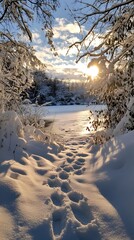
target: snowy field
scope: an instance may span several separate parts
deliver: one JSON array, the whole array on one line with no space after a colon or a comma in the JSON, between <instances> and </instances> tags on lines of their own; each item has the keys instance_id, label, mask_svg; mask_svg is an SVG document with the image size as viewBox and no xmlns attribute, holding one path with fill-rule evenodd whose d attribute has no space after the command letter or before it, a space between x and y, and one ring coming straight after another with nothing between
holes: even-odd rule
<instances>
[{"instance_id":1,"label":"snowy field","mask_svg":"<svg viewBox=\"0 0 134 240\"><path fill-rule=\"evenodd\" d=\"M44 118L53 119L54 123L48 127L52 134L59 134L60 141L48 143L43 133L39 131L35 131L30 126L24 129L17 114L10 112L3 115L4 121L0 119L1 124L0 133L0 236L0 240L118 240L134 240L134 234L134 156L134 131L124 135L117 137L102 145L92 145L92 135L85 131L88 118L89 109L93 110L101 106L62 106L60 107L41 107L39 110Z\"/></svg>"}]
</instances>

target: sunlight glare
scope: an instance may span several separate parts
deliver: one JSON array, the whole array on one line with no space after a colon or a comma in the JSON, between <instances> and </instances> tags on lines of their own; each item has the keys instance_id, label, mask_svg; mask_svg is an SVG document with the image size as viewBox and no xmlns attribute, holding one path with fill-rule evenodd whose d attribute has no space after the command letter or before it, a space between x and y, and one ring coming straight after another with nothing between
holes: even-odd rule
<instances>
[{"instance_id":1,"label":"sunlight glare","mask_svg":"<svg viewBox=\"0 0 134 240\"><path fill-rule=\"evenodd\" d=\"M95 65L91 66L90 66L88 70L88 74L92 79L96 78L99 72L99 68Z\"/></svg>"}]
</instances>

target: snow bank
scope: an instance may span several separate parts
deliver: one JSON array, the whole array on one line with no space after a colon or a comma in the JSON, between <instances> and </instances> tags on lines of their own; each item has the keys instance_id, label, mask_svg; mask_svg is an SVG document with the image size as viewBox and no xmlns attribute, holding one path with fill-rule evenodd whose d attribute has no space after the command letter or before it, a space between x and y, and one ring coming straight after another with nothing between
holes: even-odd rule
<instances>
[{"instance_id":1,"label":"snow bank","mask_svg":"<svg viewBox=\"0 0 134 240\"><path fill-rule=\"evenodd\" d=\"M120 216L129 235L134 240L134 209L133 205L134 201L134 185L133 187L134 179L134 130L128 133L114 138L109 141L102 146L98 146L96 151L95 147L91 147L90 151L91 150L94 155L92 161L91 159L92 164L91 165L95 172L94 178L95 178L94 182L95 182L98 188L101 193L114 207L117 211Z\"/></svg>"}]
</instances>

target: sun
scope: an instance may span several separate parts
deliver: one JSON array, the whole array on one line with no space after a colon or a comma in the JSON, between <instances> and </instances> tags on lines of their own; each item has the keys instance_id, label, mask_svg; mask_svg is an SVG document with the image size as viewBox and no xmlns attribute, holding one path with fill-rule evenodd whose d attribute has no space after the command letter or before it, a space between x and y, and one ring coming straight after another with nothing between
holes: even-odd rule
<instances>
[{"instance_id":1,"label":"sun","mask_svg":"<svg viewBox=\"0 0 134 240\"><path fill-rule=\"evenodd\" d=\"M89 67L88 70L88 75L93 79L95 79L97 76L99 72L99 68L95 65L93 65Z\"/></svg>"}]
</instances>

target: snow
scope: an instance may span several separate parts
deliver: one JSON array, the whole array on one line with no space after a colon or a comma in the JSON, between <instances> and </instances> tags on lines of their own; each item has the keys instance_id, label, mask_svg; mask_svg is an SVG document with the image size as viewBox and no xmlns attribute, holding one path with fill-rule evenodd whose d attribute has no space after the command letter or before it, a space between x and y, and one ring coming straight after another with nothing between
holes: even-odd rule
<instances>
[{"instance_id":1,"label":"snow","mask_svg":"<svg viewBox=\"0 0 134 240\"><path fill-rule=\"evenodd\" d=\"M89 134L89 131L86 129L89 124L89 109L94 112L99 110L103 110L107 108L106 107L105 105L90 105L90 107L87 105L71 105L69 106L65 105L62 106L45 106L40 108L40 113L42 117L43 118L49 120L54 121L54 124L50 125L51 126L47 129L54 135L54 134L58 134L61 138L66 139L68 136L70 140L70 138L75 136Z\"/></svg>"},{"instance_id":2,"label":"snow","mask_svg":"<svg viewBox=\"0 0 134 240\"><path fill-rule=\"evenodd\" d=\"M0 215L0 239L3 240L60 240L106 240L110 239L114 240L119 239L127 240L134 239L134 189L133 185L134 179L134 165L133 161L134 151L133 145L134 131L116 137L102 145L93 145L92 142L93 135L85 132L82 126L86 127L88 123L88 111L106 107L104 106L62 106L58 107L44 107L40 108L43 118L55 118L52 125L51 134L59 136L53 140L48 139L48 133L50 130L51 124L46 133L39 131L36 132L33 127L28 127L24 128L18 115L12 111L2 114L0 121Z\"/></svg>"}]
</instances>

